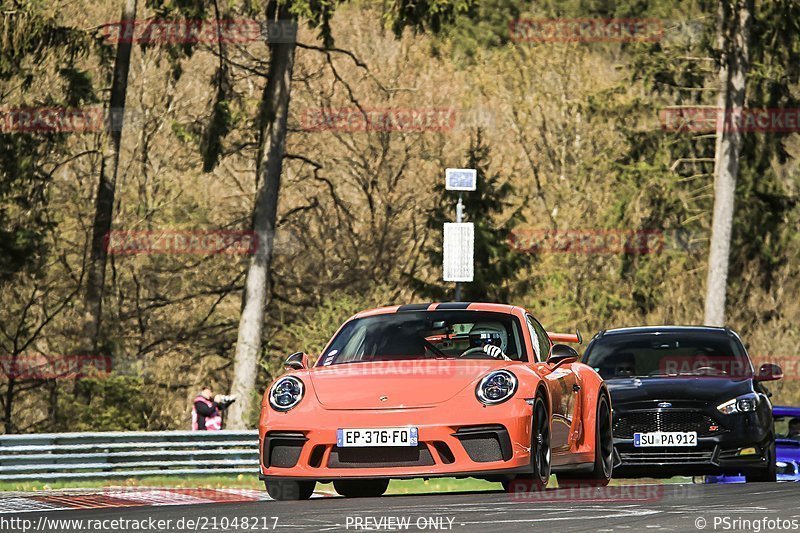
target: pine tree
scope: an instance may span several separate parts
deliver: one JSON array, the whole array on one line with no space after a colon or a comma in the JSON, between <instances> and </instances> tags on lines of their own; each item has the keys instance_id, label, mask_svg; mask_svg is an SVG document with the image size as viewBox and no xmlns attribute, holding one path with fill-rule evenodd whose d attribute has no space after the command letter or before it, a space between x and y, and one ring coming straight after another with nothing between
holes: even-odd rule
<instances>
[{"instance_id":1,"label":"pine tree","mask_svg":"<svg viewBox=\"0 0 800 533\"><path fill-rule=\"evenodd\" d=\"M471 140L466 155L465 168L474 168L477 172L476 191L463 193L464 222L473 222L475 232L474 255L474 281L462 285L462 300L507 303L522 289L526 282L518 280L519 275L529 263L530 257L517 251L510 246L512 231L520 222L524 222L520 206L515 206L513 200L516 192L510 182L498 173L491 173L490 147L484 141L482 131L478 129ZM411 278L411 285L421 296L440 301L453 299L453 286L441 281L443 257L443 223L454 221L457 193L445 189L444 183L440 182L433 191L438 197L436 205L429 214L427 225L438 237L434 243L425 250L431 272L435 272L438 279L434 283L418 277Z\"/></svg>"}]
</instances>

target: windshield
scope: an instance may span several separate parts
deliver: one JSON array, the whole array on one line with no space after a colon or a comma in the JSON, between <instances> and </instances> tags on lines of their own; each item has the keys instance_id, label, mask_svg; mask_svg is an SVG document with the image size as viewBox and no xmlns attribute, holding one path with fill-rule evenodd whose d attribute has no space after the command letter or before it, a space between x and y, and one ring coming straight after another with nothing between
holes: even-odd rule
<instances>
[{"instance_id":1,"label":"windshield","mask_svg":"<svg viewBox=\"0 0 800 533\"><path fill-rule=\"evenodd\" d=\"M800 416L797 417L785 416L774 417L775 427L775 432L776 438L783 439L790 439L800 441Z\"/></svg>"},{"instance_id":2,"label":"windshield","mask_svg":"<svg viewBox=\"0 0 800 533\"><path fill-rule=\"evenodd\" d=\"M504 313L459 310L455 311L426 311L385 314L355 319L345 325L320 358L320 366L349 363L379 361L433 359L478 359L507 358L513 360L527 360L522 344L521 329L518 318Z\"/></svg>"},{"instance_id":3,"label":"windshield","mask_svg":"<svg viewBox=\"0 0 800 533\"><path fill-rule=\"evenodd\" d=\"M636 377L669 376L711 376L744 378L752 376L752 367L748 358L738 342L724 334L710 334L706 332L697 332L665 333L647 333L614 334L598 338L592 343L584 357L584 362L595 369L605 379Z\"/></svg>"}]
</instances>

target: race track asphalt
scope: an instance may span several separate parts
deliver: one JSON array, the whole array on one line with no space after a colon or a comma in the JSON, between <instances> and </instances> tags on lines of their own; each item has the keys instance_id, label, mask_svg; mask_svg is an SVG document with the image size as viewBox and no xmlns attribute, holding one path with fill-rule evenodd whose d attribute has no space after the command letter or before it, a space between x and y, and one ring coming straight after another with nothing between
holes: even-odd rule
<instances>
[{"instance_id":1,"label":"race track asphalt","mask_svg":"<svg viewBox=\"0 0 800 533\"><path fill-rule=\"evenodd\" d=\"M195 531L218 532L251 531L445 531L468 532L594 531L599 532L630 531L739 531L800 530L800 484L790 483L720 485L678 484L613 486L604 488L552 489L537 494L511 495L499 492L482 492L386 496L378 498L350 499L330 497L298 502L272 501L60 511L43 513L20 513L28 522L29 531ZM0 527L3 531L16 532L22 528ZM70 525L57 521L74 520Z\"/></svg>"}]
</instances>

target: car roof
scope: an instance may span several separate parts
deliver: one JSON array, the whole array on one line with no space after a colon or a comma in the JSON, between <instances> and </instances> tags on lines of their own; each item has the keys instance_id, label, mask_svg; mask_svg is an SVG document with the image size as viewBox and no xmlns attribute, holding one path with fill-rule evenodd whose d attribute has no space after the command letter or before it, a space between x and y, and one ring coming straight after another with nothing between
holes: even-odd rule
<instances>
[{"instance_id":1,"label":"car roof","mask_svg":"<svg viewBox=\"0 0 800 533\"><path fill-rule=\"evenodd\" d=\"M732 333L730 328L710 326L691 326L669 325L663 325L661 326L641 326L617 328L604 330L599 333L600 336L644 333L728 333Z\"/></svg>"},{"instance_id":2,"label":"car roof","mask_svg":"<svg viewBox=\"0 0 800 533\"><path fill-rule=\"evenodd\" d=\"M457 310L488 311L510 314L514 314L516 306L505 304L473 302L432 302L430 303L419 303L382 307L363 311L355 315L353 318L360 318L368 316L408 312L429 311Z\"/></svg>"}]
</instances>

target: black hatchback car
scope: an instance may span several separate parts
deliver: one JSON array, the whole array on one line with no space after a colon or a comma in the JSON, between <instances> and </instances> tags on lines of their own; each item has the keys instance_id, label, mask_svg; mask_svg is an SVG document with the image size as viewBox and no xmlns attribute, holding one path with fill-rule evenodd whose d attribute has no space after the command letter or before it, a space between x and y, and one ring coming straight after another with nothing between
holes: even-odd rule
<instances>
[{"instance_id":1,"label":"black hatchback car","mask_svg":"<svg viewBox=\"0 0 800 533\"><path fill-rule=\"evenodd\" d=\"M662 326L625 328L601 331L590 342L583 356L583 362L595 368L606 381L612 398L615 477L669 477L677 475L745 474L747 481L776 481L774 429L768 390L761 383L783 377L778 365L764 364L756 374L746 350L738 335L728 328Z\"/></svg>"}]
</instances>

